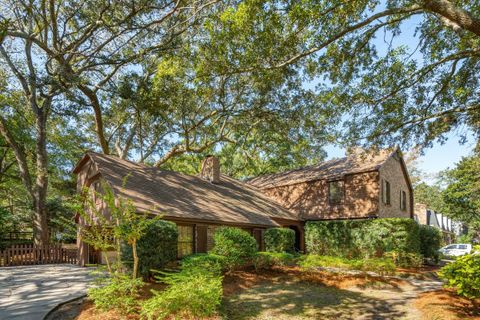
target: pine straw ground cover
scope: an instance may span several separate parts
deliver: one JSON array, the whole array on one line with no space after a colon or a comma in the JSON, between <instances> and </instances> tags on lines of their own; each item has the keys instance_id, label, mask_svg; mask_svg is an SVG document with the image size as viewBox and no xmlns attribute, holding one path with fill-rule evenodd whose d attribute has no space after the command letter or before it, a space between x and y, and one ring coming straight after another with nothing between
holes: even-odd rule
<instances>
[{"instance_id":1,"label":"pine straw ground cover","mask_svg":"<svg viewBox=\"0 0 480 320\"><path fill-rule=\"evenodd\" d=\"M260 319L347 319L419 319L434 320L479 319L472 316L471 304L465 299L460 298L450 291L441 289L429 292L422 292L422 285L412 285L411 280L395 278L340 274L323 271L306 272L296 267L285 267L258 272L253 270L237 271L226 275L223 282L224 297L219 315L208 320L233 319ZM108 320L123 318L113 312L99 313L95 310L93 304L87 301L81 303L66 305L48 319L76 319L81 320L104 319ZM428 283L431 270L416 272L416 278ZM160 285L152 285L142 292L142 297L149 297L149 288L161 289ZM130 316L126 319L138 319L138 316Z\"/></svg>"}]
</instances>

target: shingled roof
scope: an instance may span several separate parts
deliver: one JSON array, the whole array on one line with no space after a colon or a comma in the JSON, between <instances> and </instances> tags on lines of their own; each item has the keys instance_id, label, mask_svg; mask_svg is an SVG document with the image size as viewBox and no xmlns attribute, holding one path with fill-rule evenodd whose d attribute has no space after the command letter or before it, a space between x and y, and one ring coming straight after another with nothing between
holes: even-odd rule
<instances>
[{"instance_id":1,"label":"shingled roof","mask_svg":"<svg viewBox=\"0 0 480 320\"><path fill-rule=\"evenodd\" d=\"M248 180L247 183L259 189L266 189L306 182L326 179L330 180L340 178L348 174L359 173L378 170L387 159L398 151L398 149L384 149L373 152L353 152L349 155L345 157L337 159L333 159L329 161L284 172L264 175Z\"/></svg>"},{"instance_id":2,"label":"shingled roof","mask_svg":"<svg viewBox=\"0 0 480 320\"><path fill-rule=\"evenodd\" d=\"M92 152L88 152L76 166L73 173L78 173L81 169L85 165L91 160L102 176L111 186L117 196L130 199L139 212L150 212L156 214L162 214L166 218L205 220L212 222L219 222L265 226L279 226L273 218L279 218L291 220L299 220L295 215L264 195L258 189L222 174L220 183L214 184L199 177L160 169L121 159L117 157ZM126 177L126 185L122 184Z\"/></svg>"}]
</instances>

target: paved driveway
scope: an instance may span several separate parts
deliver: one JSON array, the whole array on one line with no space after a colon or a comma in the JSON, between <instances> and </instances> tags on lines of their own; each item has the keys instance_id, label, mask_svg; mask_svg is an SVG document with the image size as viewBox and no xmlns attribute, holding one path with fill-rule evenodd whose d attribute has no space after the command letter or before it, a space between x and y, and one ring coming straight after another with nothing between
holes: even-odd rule
<instances>
[{"instance_id":1,"label":"paved driveway","mask_svg":"<svg viewBox=\"0 0 480 320\"><path fill-rule=\"evenodd\" d=\"M0 320L17 320L21 319L40 320L53 308L58 304L85 294L89 282L93 277L91 274L93 268L86 268L65 264L59 264L55 265L21 266L0 268Z\"/></svg>"}]
</instances>

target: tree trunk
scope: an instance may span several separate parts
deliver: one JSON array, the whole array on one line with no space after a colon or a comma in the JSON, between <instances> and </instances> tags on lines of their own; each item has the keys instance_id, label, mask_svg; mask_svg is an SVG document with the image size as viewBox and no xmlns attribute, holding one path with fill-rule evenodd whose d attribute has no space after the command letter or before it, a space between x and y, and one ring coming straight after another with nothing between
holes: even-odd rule
<instances>
[{"instance_id":1,"label":"tree trunk","mask_svg":"<svg viewBox=\"0 0 480 320\"><path fill-rule=\"evenodd\" d=\"M45 104L43 107L38 109L36 113L36 128L37 132L36 143L36 168L37 173L34 196L33 202L34 206L34 219L33 223L34 243L38 245L48 244L49 240L48 219L48 215L46 203L48 183L48 163L46 142L47 138L46 122L47 118L47 112L48 108Z\"/></svg>"},{"instance_id":2,"label":"tree trunk","mask_svg":"<svg viewBox=\"0 0 480 320\"><path fill-rule=\"evenodd\" d=\"M133 240L132 245L133 258L134 262L133 268L133 272L132 276L134 280L137 277L139 260L137 253L137 245L136 240Z\"/></svg>"}]
</instances>

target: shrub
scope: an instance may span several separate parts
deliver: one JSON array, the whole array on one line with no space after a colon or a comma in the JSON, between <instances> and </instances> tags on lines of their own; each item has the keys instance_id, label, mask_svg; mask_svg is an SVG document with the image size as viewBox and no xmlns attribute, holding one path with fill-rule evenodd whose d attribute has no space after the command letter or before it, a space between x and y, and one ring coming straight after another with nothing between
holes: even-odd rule
<instances>
[{"instance_id":1,"label":"shrub","mask_svg":"<svg viewBox=\"0 0 480 320\"><path fill-rule=\"evenodd\" d=\"M188 256L182 259L181 264L183 269L188 269L192 270L195 269L204 270L208 270L214 274L221 274L225 267L226 261L226 257L210 253L208 254L196 254Z\"/></svg>"},{"instance_id":2,"label":"shrub","mask_svg":"<svg viewBox=\"0 0 480 320\"><path fill-rule=\"evenodd\" d=\"M257 251L257 243L255 239L245 231L238 228L230 227L220 227L215 231L214 238L214 247L211 253L223 256L225 257L225 268L230 271L234 269L242 266L251 261Z\"/></svg>"},{"instance_id":3,"label":"shrub","mask_svg":"<svg viewBox=\"0 0 480 320\"><path fill-rule=\"evenodd\" d=\"M362 225L361 232L356 234L356 244L363 256L381 256L385 253L391 251L414 253L420 253L420 244L419 225L413 219L401 218L385 218L381 219L368 220Z\"/></svg>"},{"instance_id":4,"label":"shrub","mask_svg":"<svg viewBox=\"0 0 480 320\"><path fill-rule=\"evenodd\" d=\"M420 253L420 240L418 224L414 220L405 218L384 218L380 219L358 220L307 222L305 226L307 251L314 254L341 256L350 258L378 256L379 257L390 251L395 251L416 253Z\"/></svg>"},{"instance_id":5,"label":"shrub","mask_svg":"<svg viewBox=\"0 0 480 320\"><path fill-rule=\"evenodd\" d=\"M338 221L307 222L305 226L305 239L307 252L319 255L340 255L348 257L358 256L358 253L355 249L354 240L353 236L356 229L362 225L363 221L355 220L341 220Z\"/></svg>"},{"instance_id":6,"label":"shrub","mask_svg":"<svg viewBox=\"0 0 480 320\"><path fill-rule=\"evenodd\" d=\"M265 269L269 269L275 266L291 266L295 264L296 260L295 256L289 253L281 252L283 253L263 252L258 252L254 259L254 266L256 270Z\"/></svg>"},{"instance_id":7,"label":"shrub","mask_svg":"<svg viewBox=\"0 0 480 320\"><path fill-rule=\"evenodd\" d=\"M167 263L174 261L177 257L177 249L178 233L176 225L172 222L157 219L153 219L148 222L143 234L137 243L137 251L139 259L139 273L146 278L152 275L151 269L163 269ZM131 268L133 259L132 250L131 246L122 246L122 260L126 266Z\"/></svg>"},{"instance_id":8,"label":"shrub","mask_svg":"<svg viewBox=\"0 0 480 320\"><path fill-rule=\"evenodd\" d=\"M128 314L133 312L138 306L139 290L144 284L140 278L133 279L126 275L117 274L110 278L104 279L100 286L92 288L88 290L88 298L92 300L97 309L105 311L114 309L123 314Z\"/></svg>"},{"instance_id":9,"label":"shrub","mask_svg":"<svg viewBox=\"0 0 480 320\"><path fill-rule=\"evenodd\" d=\"M421 267L423 263L423 256L415 253L408 253L402 252L392 251L387 253L384 256L390 258L394 263L397 266L405 268L412 268L410 267L416 268Z\"/></svg>"},{"instance_id":10,"label":"shrub","mask_svg":"<svg viewBox=\"0 0 480 320\"><path fill-rule=\"evenodd\" d=\"M270 228L265 231L264 236L266 251L273 252L286 252L293 253L295 250L295 231L291 229L287 228Z\"/></svg>"},{"instance_id":11,"label":"shrub","mask_svg":"<svg viewBox=\"0 0 480 320\"><path fill-rule=\"evenodd\" d=\"M440 270L439 274L441 278L447 281L446 287L455 288L458 294L474 301L476 298L480 298L480 254L471 254L460 257L455 261L446 265Z\"/></svg>"},{"instance_id":12,"label":"shrub","mask_svg":"<svg viewBox=\"0 0 480 320\"><path fill-rule=\"evenodd\" d=\"M436 228L430 226L424 225L419 225L420 237L420 253L426 258L431 258L435 260L436 263L439 259L439 254L438 250L440 249L442 242L442 237L440 231Z\"/></svg>"},{"instance_id":13,"label":"shrub","mask_svg":"<svg viewBox=\"0 0 480 320\"><path fill-rule=\"evenodd\" d=\"M222 276L216 275L208 270L201 270L198 268L189 268L182 269L179 273L173 273L165 274L160 280L169 286L163 291L152 291L154 295L142 304L142 315L150 319L163 319L171 315L174 315L179 318L199 318L211 316L215 313L221 302L223 293L222 282Z\"/></svg>"}]
</instances>

